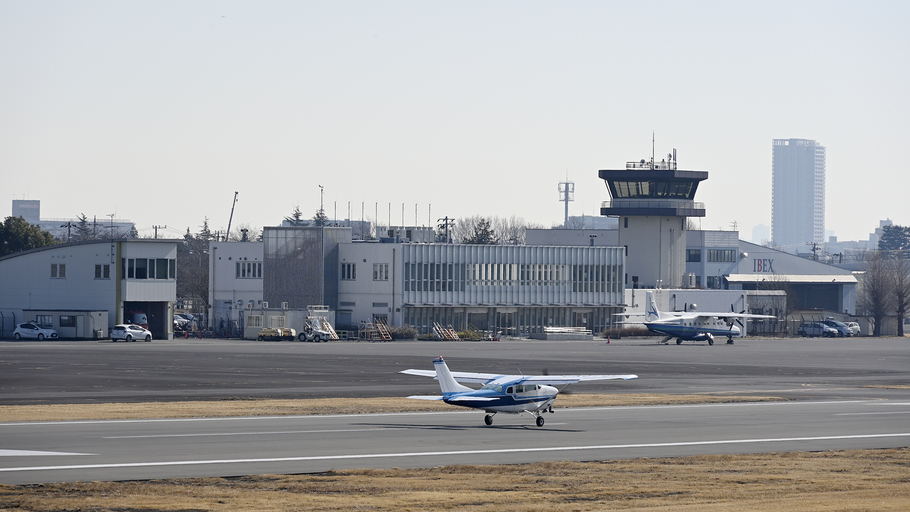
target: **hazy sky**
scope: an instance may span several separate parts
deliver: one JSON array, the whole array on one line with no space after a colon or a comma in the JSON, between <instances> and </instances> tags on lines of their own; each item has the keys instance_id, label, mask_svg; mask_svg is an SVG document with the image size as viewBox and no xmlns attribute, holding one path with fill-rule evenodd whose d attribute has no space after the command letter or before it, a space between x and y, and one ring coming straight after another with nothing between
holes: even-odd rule
<instances>
[{"instance_id":1,"label":"hazy sky","mask_svg":"<svg viewBox=\"0 0 910 512\"><path fill-rule=\"evenodd\" d=\"M771 139L812 138L827 147L827 228L843 240L866 239L882 218L910 226L903 155L910 139L910 2L691 1L553 2L516 1L312 2L0 1L0 184L8 216L12 199L41 199L42 217L115 216L133 221L144 234L154 225L167 225L169 236L197 230L207 215L213 230L227 227L235 190L240 192L232 224L276 225L298 205L307 218L317 211L323 185L327 215L360 219L362 203L365 217L387 223L391 204L392 224L414 224L425 225L445 216L515 216L547 226L562 223L563 209L556 186L567 177L576 184L570 215L596 215L609 194L596 172L650 156L654 132L658 158L677 148L680 169L709 171L695 198L707 205L702 229L730 229L735 221L746 240L755 224L771 224Z\"/></svg>"}]
</instances>

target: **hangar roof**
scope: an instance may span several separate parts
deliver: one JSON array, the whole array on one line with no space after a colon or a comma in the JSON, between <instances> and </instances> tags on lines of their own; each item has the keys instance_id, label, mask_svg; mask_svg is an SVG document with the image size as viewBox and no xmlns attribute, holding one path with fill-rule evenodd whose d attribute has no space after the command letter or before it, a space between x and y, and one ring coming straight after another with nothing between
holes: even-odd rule
<instances>
[{"instance_id":1,"label":"hangar roof","mask_svg":"<svg viewBox=\"0 0 910 512\"><path fill-rule=\"evenodd\" d=\"M774 281L796 283L814 283L857 284L857 279L851 274L804 275L798 274L759 274L731 274L726 278L728 282L743 283L756 283L766 281Z\"/></svg>"}]
</instances>

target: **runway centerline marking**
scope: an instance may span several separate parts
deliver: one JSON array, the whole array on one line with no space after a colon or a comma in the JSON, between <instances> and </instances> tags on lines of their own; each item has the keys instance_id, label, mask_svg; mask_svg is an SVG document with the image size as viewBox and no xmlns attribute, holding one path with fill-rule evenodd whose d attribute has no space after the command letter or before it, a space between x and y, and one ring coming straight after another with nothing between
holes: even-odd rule
<instances>
[{"instance_id":1,"label":"runway centerline marking","mask_svg":"<svg viewBox=\"0 0 910 512\"><path fill-rule=\"evenodd\" d=\"M62 452L45 451L23 450L0 449L0 457L15 456L66 456L93 455L91 454L84 453Z\"/></svg>"},{"instance_id":2,"label":"runway centerline marking","mask_svg":"<svg viewBox=\"0 0 910 512\"><path fill-rule=\"evenodd\" d=\"M101 439L129 439L152 438L170 438L193 437L220 436L270 435L298 434L319 433L361 432L375 431L394 430L401 430L394 428L387 428L352 429L311 430L283 431L243 432L213 433L185 434L138 435L124 436L106 436Z\"/></svg>"},{"instance_id":3,"label":"runway centerline marking","mask_svg":"<svg viewBox=\"0 0 910 512\"><path fill-rule=\"evenodd\" d=\"M768 438L657 443L555 447L473 450L360 454L250 459L227 459L147 462L42 466L0 468L0 472L15 472L128 468L205 465L289 462L361 459L396 458L443 456L483 455L490 454L575 451L588 450L603 450L637 448L651 448L765 443L887 438L910 437L910 432L902 433L854 435L804 437Z\"/></svg>"}]
</instances>

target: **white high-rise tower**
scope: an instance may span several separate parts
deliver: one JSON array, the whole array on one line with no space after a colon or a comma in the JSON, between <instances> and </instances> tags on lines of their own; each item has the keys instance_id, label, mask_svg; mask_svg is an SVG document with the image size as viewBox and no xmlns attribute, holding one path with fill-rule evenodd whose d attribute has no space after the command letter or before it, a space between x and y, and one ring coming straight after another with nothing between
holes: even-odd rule
<instances>
[{"instance_id":1,"label":"white high-rise tower","mask_svg":"<svg viewBox=\"0 0 910 512\"><path fill-rule=\"evenodd\" d=\"M807 243L824 242L825 230L825 187L826 149L814 140L796 139L774 139L772 145L772 243L784 251L795 253L799 250L804 250Z\"/></svg>"}]
</instances>

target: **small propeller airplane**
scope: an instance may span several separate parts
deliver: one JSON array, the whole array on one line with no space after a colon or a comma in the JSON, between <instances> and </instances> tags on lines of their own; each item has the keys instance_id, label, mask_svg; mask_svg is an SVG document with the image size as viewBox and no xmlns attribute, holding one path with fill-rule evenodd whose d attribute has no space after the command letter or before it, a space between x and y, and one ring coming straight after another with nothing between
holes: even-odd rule
<instances>
[{"instance_id":1,"label":"small propeller airplane","mask_svg":"<svg viewBox=\"0 0 910 512\"><path fill-rule=\"evenodd\" d=\"M541 428L544 424L543 412L553 413L552 405L558 394L565 386L582 381L628 379L636 379L637 375L553 375L533 376L459 372L450 372L442 356L433 360L435 371L414 369L404 370L398 373L436 378L439 382L442 395L417 395L406 397L411 399L434 400L441 400L448 404L483 410L488 413L483 420L487 426L492 425L494 415L500 412L514 414L525 413L535 417L537 426ZM484 384L480 389L475 389L459 384L459 382Z\"/></svg>"},{"instance_id":2,"label":"small propeller airplane","mask_svg":"<svg viewBox=\"0 0 910 512\"><path fill-rule=\"evenodd\" d=\"M742 319L772 319L777 317L769 315L746 314L745 311L736 314L731 304L731 312L698 312L692 311L668 313L659 311L652 292L648 291L646 295L646 313L638 313L622 314L622 316L645 316L645 321L641 323L650 331L667 336L660 343L666 344L675 337L677 345L687 340L696 341L707 341L709 345L714 345L714 336L727 336L727 344L733 344L733 337L742 337L742 330L736 324L743 326ZM696 308L693 303L692 309Z\"/></svg>"}]
</instances>

